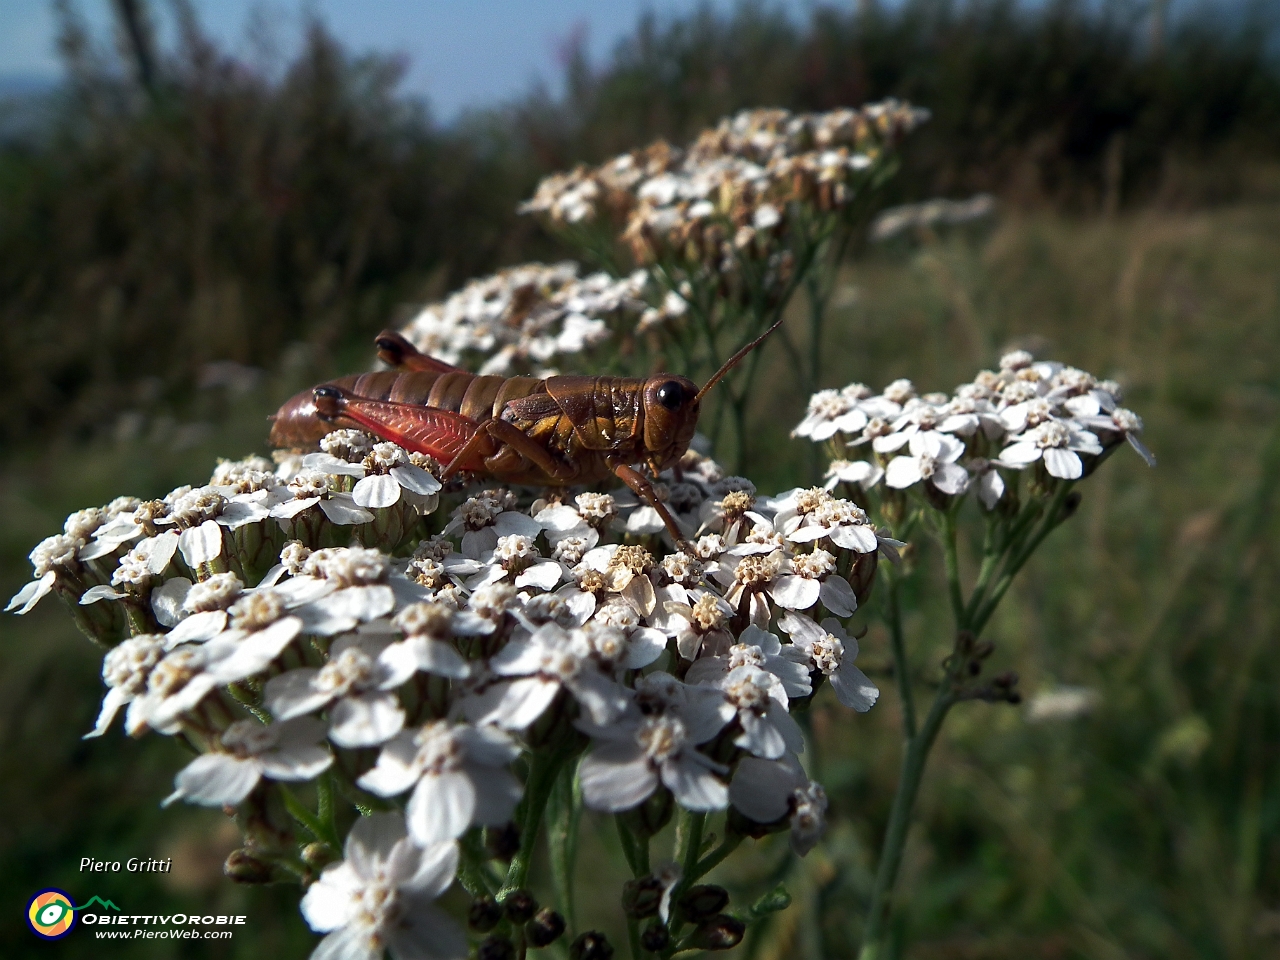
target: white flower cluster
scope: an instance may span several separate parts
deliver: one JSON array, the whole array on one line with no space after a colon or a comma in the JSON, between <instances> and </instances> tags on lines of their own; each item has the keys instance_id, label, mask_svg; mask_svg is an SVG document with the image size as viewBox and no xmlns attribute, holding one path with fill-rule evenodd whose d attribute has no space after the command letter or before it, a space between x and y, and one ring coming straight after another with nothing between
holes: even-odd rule
<instances>
[{"instance_id":1,"label":"white flower cluster","mask_svg":"<svg viewBox=\"0 0 1280 960\"><path fill-rule=\"evenodd\" d=\"M109 648L102 665L107 691L91 737L102 736L123 709L127 733L180 734L204 752L178 773L170 801L241 808L250 826L274 783L328 780L382 813L358 821L346 841L346 860L325 867L303 899L303 914L326 937L317 956L377 956L385 944L398 956L463 957L462 932L432 904L459 871L460 839L472 828L508 825L528 785L515 772L587 742L578 770L585 806L612 814L633 809L663 790L688 811L734 810L759 826L790 831L795 849L806 853L822 831L826 797L799 766L805 740L790 711L827 681L840 703L864 712L879 692L854 663L859 647L843 626L869 588L879 553L894 557L898 543L877 532L858 507L816 487L769 498L693 453L659 487L694 539L696 557L664 547L656 512L631 498L591 492L529 502L506 490L483 490L441 511L440 487L419 458L354 431L336 431L307 456L222 463L206 487L180 489L159 501L119 500L100 510L82 511L32 553L36 577L8 606L24 613L52 590L82 610L109 611L80 623ZM287 855L247 827L246 854L267 863Z\"/></svg>"},{"instance_id":2,"label":"white flower cluster","mask_svg":"<svg viewBox=\"0 0 1280 960\"><path fill-rule=\"evenodd\" d=\"M891 207L881 212L871 224L869 236L872 241L883 242L910 231L928 230L941 226L954 226L982 220L993 216L996 210L996 200L991 194L981 193L964 200L953 200L938 198L918 203Z\"/></svg>"},{"instance_id":3,"label":"white flower cluster","mask_svg":"<svg viewBox=\"0 0 1280 960\"><path fill-rule=\"evenodd\" d=\"M453 365L482 356L481 374L503 374L541 370L558 357L580 353L606 342L619 330L634 327L637 323L654 324L683 311L685 305L678 297L662 299L660 307L651 307L645 298L649 281L643 270L618 280L601 271L581 278L576 263L566 262L549 265L534 263L507 268L491 276L472 281L440 303L425 306L400 332L421 351Z\"/></svg>"},{"instance_id":4,"label":"white flower cluster","mask_svg":"<svg viewBox=\"0 0 1280 960\"><path fill-rule=\"evenodd\" d=\"M827 470L827 489L833 490L841 483L856 484L868 490L880 483L899 490L923 485L929 491L952 498L964 495L972 485L985 508L994 510L1007 490L1001 470L1021 471L1033 467L1056 479L1073 481L1081 478L1124 440L1152 467L1156 460L1140 439L1143 423L1137 414L1120 406L1122 389L1114 381L1100 380L1085 371L1056 362L1038 361L1021 349L1002 356L998 371L981 371L973 382L961 385L953 394L918 394L910 380L894 381L878 395L862 384L821 391L811 397L806 415L792 435L832 443L837 455ZM863 459L851 459L852 452L861 447L870 455Z\"/></svg>"},{"instance_id":5,"label":"white flower cluster","mask_svg":"<svg viewBox=\"0 0 1280 960\"><path fill-rule=\"evenodd\" d=\"M582 167L544 179L521 211L538 214L554 227L572 230L582 225L603 224L618 228L638 263L672 258L704 264L717 273L733 273L743 259L771 260L784 245L793 220L840 209L849 203L893 145L927 118L927 112L893 100L819 114L797 114L775 109L744 111L703 132L688 150L680 150L662 142L617 157L595 168Z\"/></svg>"}]
</instances>

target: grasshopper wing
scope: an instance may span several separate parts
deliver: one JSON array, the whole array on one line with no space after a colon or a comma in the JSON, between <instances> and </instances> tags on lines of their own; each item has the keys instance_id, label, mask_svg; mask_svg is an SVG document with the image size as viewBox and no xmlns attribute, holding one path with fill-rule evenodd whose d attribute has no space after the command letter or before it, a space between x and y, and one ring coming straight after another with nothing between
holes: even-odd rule
<instances>
[{"instance_id":1,"label":"grasshopper wing","mask_svg":"<svg viewBox=\"0 0 1280 960\"><path fill-rule=\"evenodd\" d=\"M432 407L362 398L330 385L316 388L316 405L319 412L328 419L344 418L383 438L398 444L408 451L426 454L445 464L450 464L472 439L480 425L476 421L453 412ZM492 453L491 443L472 444L464 461L453 466L454 470L482 470L484 456Z\"/></svg>"}]
</instances>

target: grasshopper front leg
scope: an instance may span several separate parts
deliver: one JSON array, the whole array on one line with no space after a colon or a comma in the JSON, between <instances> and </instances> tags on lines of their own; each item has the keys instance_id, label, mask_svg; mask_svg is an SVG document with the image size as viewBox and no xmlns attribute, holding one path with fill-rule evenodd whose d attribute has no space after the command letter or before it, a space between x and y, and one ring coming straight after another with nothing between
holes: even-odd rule
<instances>
[{"instance_id":1,"label":"grasshopper front leg","mask_svg":"<svg viewBox=\"0 0 1280 960\"><path fill-rule=\"evenodd\" d=\"M679 526L677 521L663 502L659 500L651 483L646 477L629 464L611 461L609 465L617 477L642 499L656 510L679 549L691 557L696 556L695 548Z\"/></svg>"}]
</instances>

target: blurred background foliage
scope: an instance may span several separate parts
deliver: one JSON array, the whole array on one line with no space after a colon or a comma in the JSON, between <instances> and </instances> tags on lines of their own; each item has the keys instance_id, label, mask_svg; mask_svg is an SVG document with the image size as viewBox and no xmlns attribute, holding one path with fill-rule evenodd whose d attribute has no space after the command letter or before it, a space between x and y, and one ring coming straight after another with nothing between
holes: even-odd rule
<instances>
[{"instance_id":1,"label":"blurred background foliage","mask_svg":"<svg viewBox=\"0 0 1280 960\"><path fill-rule=\"evenodd\" d=\"M817 110L896 94L932 109L935 119L910 141L886 201L995 192L1001 212L993 223L916 234L853 253L832 300L831 384L911 377L924 389L950 389L1013 344L1122 380L1162 464L1153 472L1126 455L1089 484L1080 514L1053 537L1017 583L990 634L1029 694L1067 684L1097 691L1097 708L1078 719L1032 723L1026 711L974 703L956 712L930 771L903 873L900 948L906 958L1244 958L1280 956L1280 604L1280 382L1280 79L1274 15L1263 4L1164 21L1164 4L912 0L815 9L801 22L759 3L667 21L644 19L604 65L570 55L564 98L544 93L443 126L399 91L396 60L353 56L316 21L292 63L248 63L216 48L184 5L179 43L159 50L141 0L118 2L118 37L91 37L71 5L60 5L67 83L41 101L0 104L0 517L0 594L27 580L26 552L71 510L127 493L150 497L207 475L216 459L263 449L266 414L299 385L369 365L371 334L410 309L502 264L568 254L513 210L543 174L665 137L679 143L730 110L763 104ZM215 812L157 807L181 761L172 742L79 741L97 709L99 656L48 603L24 620L0 619L0 834L3 956L103 956L90 937L36 945L17 912L41 885L112 898L127 910L248 912L251 924L229 944L140 944L118 956L304 956L310 944L291 891L234 888L220 873L234 839ZM851 957L897 770L897 705L886 675L881 706L856 722L817 710L817 764L833 800L830 841L797 868L764 844L755 883L785 870L797 904L739 953L760 957ZM749 475L768 491L810 480L808 452L785 436L804 406L775 353L754 410L762 429ZM175 856L170 877L79 876L81 856ZM917 666L928 677L945 650L925 593L913 603ZM873 626L862 658L887 668L886 637ZM622 868L605 838L583 874Z\"/></svg>"}]
</instances>

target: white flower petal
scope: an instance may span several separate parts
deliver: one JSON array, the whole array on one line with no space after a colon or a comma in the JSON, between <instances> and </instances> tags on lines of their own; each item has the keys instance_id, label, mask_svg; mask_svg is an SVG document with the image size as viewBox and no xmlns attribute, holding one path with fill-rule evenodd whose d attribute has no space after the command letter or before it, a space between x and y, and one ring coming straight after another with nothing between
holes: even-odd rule
<instances>
[{"instance_id":1,"label":"white flower petal","mask_svg":"<svg viewBox=\"0 0 1280 960\"><path fill-rule=\"evenodd\" d=\"M423 777L413 792L406 810L406 818L410 834L421 847L460 837L471 825L476 803L476 789L470 777L459 771L446 771Z\"/></svg>"},{"instance_id":2,"label":"white flower petal","mask_svg":"<svg viewBox=\"0 0 1280 960\"><path fill-rule=\"evenodd\" d=\"M841 525L832 532L830 537L833 543L841 547L863 553L874 553L880 546L880 542L874 531L870 526L863 524L853 524L851 525Z\"/></svg>"},{"instance_id":3,"label":"white flower petal","mask_svg":"<svg viewBox=\"0 0 1280 960\"><path fill-rule=\"evenodd\" d=\"M384 692L375 692L340 699L330 711L330 739L339 746L352 748L378 745L390 739L404 727L405 714L394 694Z\"/></svg>"},{"instance_id":4,"label":"white flower petal","mask_svg":"<svg viewBox=\"0 0 1280 960\"><path fill-rule=\"evenodd\" d=\"M788 813L790 796L795 789L804 785L808 781L793 758L785 758L781 761L764 760L746 756L739 762L729 789L729 798L734 807L750 819L760 823L771 823L780 819Z\"/></svg>"},{"instance_id":5,"label":"white flower petal","mask_svg":"<svg viewBox=\"0 0 1280 960\"><path fill-rule=\"evenodd\" d=\"M269 516L281 520L290 520L307 509L321 502L321 498L317 496L305 498L288 500L274 506L269 510Z\"/></svg>"},{"instance_id":6,"label":"white flower petal","mask_svg":"<svg viewBox=\"0 0 1280 960\"><path fill-rule=\"evenodd\" d=\"M940 463L930 481L943 493L954 496L962 494L967 490L969 483L969 475L967 470L955 463Z\"/></svg>"},{"instance_id":7,"label":"white flower petal","mask_svg":"<svg viewBox=\"0 0 1280 960\"><path fill-rule=\"evenodd\" d=\"M391 468L390 475L406 490L422 496L428 496L438 493L442 488L442 484L426 470L420 467L411 464Z\"/></svg>"},{"instance_id":8,"label":"white flower petal","mask_svg":"<svg viewBox=\"0 0 1280 960\"><path fill-rule=\"evenodd\" d=\"M822 582L820 593L820 597L823 604L829 611L840 617L849 617L857 610L857 599L854 591L846 579L838 575L832 575Z\"/></svg>"},{"instance_id":9,"label":"white flower petal","mask_svg":"<svg viewBox=\"0 0 1280 960\"><path fill-rule=\"evenodd\" d=\"M522 730L538 719L554 699L560 688L560 684L554 680L537 677L529 677L511 682L495 716L474 722L495 722L506 730Z\"/></svg>"},{"instance_id":10,"label":"white flower petal","mask_svg":"<svg viewBox=\"0 0 1280 960\"><path fill-rule=\"evenodd\" d=\"M295 746L288 751L278 750L268 752L260 756L259 761L264 775L269 778L282 781L301 782L313 779L332 765L334 756L325 748L319 745Z\"/></svg>"},{"instance_id":11,"label":"white flower petal","mask_svg":"<svg viewBox=\"0 0 1280 960\"><path fill-rule=\"evenodd\" d=\"M431 845L421 850L415 871L400 883L401 890L412 892L423 898L434 899L443 894L450 886L457 872L459 854L457 844L452 842ZM434 956L452 956L448 954L434 954Z\"/></svg>"},{"instance_id":12,"label":"white flower petal","mask_svg":"<svg viewBox=\"0 0 1280 960\"><path fill-rule=\"evenodd\" d=\"M385 744L380 752L375 766L358 778L357 785L363 789L383 797L392 797L408 790L419 780L420 772L414 764L416 749L411 732L403 732Z\"/></svg>"},{"instance_id":13,"label":"white flower petal","mask_svg":"<svg viewBox=\"0 0 1280 960\"><path fill-rule=\"evenodd\" d=\"M890 461L885 470L885 483L889 486L896 489L905 489L920 481L922 477L918 456L898 456Z\"/></svg>"},{"instance_id":14,"label":"white flower petal","mask_svg":"<svg viewBox=\"0 0 1280 960\"><path fill-rule=\"evenodd\" d=\"M27 583L18 593L13 596L3 612L10 612L16 609L17 615L25 615L51 591L56 581L56 572L50 569L40 578Z\"/></svg>"},{"instance_id":15,"label":"white flower petal","mask_svg":"<svg viewBox=\"0 0 1280 960\"><path fill-rule=\"evenodd\" d=\"M98 718L92 731L84 735L84 739L99 737L106 732L121 707L133 698L120 687L112 687L108 691L103 700Z\"/></svg>"},{"instance_id":16,"label":"white flower petal","mask_svg":"<svg viewBox=\"0 0 1280 960\"><path fill-rule=\"evenodd\" d=\"M395 604L395 595L391 588L385 584L346 587L298 608L296 613L302 619L305 631L324 636L331 636L354 629L358 623L371 621L391 612Z\"/></svg>"},{"instance_id":17,"label":"white flower petal","mask_svg":"<svg viewBox=\"0 0 1280 960\"><path fill-rule=\"evenodd\" d=\"M119 592L107 585L95 585L84 592L79 599L79 605L88 605L105 599L114 600L123 598L125 594Z\"/></svg>"},{"instance_id":18,"label":"white flower petal","mask_svg":"<svg viewBox=\"0 0 1280 960\"><path fill-rule=\"evenodd\" d=\"M515 581L515 587L522 588L531 586L546 591L553 590L558 584L563 574L563 569L558 562L550 560L542 560L534 563L519 574Z\"/></svg>"},{"instance_id":19,"label":"white flower petal","mask_svg":"<svg viewBox=\"0 0 1280 960\"><path fill-rule=\"evenodd\" d=\"M538 512L534 518L547 533L556 533L564 536L571 535L576 531L587 526L584 520L576 510L564 504L558 504L545 508Z\"/></svg>"},{"instance_id":20,"label":"white flower petal","mask_svg":"<svg viewBox=\"0 0 1280 960\"><path fill-rule=\"evenodd\" d=\"M878 699L879 691L875 684L853 663L848 649L846 649L845 659L834 673L829 676L829 680L838 700L844 705L860 712L867 712Z\"/></svg>"},{"instance_id":21,"label":"white flower petal","mask_svg":"<svg viewBox=\"0 0 1280 960\"><path fill-rule=\"evenodd\" d=\"M176 577L168 580L151 592L151 605L158 622L163 626L173 627L179 624L187 615L182 606L192 586L191 581L183 577Z\"/></svg>"},{"instance_id":22,"label":"white flower petal","mask_svg":"<svg viewBox=\"0 0 1280 960\"><path fill-rule=\"evenodd\" d=\"M476 788L475 809L472 816L472 824L480 826L500 826L509 822L523 792L521 782L508 770L470 765L470 774Z\"/></svg>"},{"instance_id":23,"label":"white flower petal","mask_svg":"<svg viewBox=\"0 0 1280 960\"><path fill-rule=\"evenodd\" d=\"M773 585L770 592L774 600L781 606L789 609L802 610L812 607L819 599L821 588L819 581L809 578L788 575L780 577Z\"/></svg>"},{"instance_id":24,"label":"white flower petal","mask_svg":"<svg viewBox=\"0 0 1280 960\"><path fill-rule=\"evenodd\" d=\"M578 773L584 805L590 809L608 812L618 812L633 808L649 797L657 787L658 777L641 753L638 745L632 742L600 743L582 759Z\"/></svg>"},{"instance_id":25,"label":"white flower petal","mask_svg":"<svg viewBox=\"0 0 1280 960\"><path fill-rule=\"evenodd\" d=\"M319 506L329 520L336 525L350 525L370 522L374 519L374 515L356 504L350 494L335 493L319 501Z\"/></svg>"},{"instance_id":26,"label":"white flower petal","mask_svg":"<svg viewBox=\"0 0 1280 960\"><path fill-rule=\"evenodd\" d=\"M225 610L213 610L190 615L176 626L166 637L166 647L171 648L181 643L196 642L205 642L222 632L226 625L228 616Z\"/></svg>"},{"instance_id":27,"label":"white flower petal","mask_svg":"<svg viewBox=\"0 0 1280 960\"><path fill-rule=\"evenodd\" d=\"M400 499L401 489L393 476L375 474L363 477L355 485L352 491L352 497L356 505L367 508L384 508L393 505Z\"/></svg>"},{"instance_id":28,"label":"white flower petal","mask_svg":"<svg viewBox=\"0 0 1280 960\"><path fill-rule=\"evenodd\" d=\"M977 480L977 495L984 507L988 510L993 510L1003 495L1005 488L1004 480L997 470L990 469L979 476Z\"/></svg>"},{"instance_id":29,"label":"white flower petal","mask_svg":"<svg viewBox=\"0 0 1280 960\"><path fill-rule=\"evenodd\" d=\"M263 521L271 516L271 508L261 502L253 501L233 501L226 504L215 521L233 531L251 523Z\"/></svg>"},{"instance_id":30,"label":"white flower petal","mask_svg":"<svg viewBox=\"0 0 1280 960\"><path fill-rule=\"evenodd\" d=\"M666 649L667 635L661 630L650 627L641 627L632 631L628 639L627 652L620 665L626 669L639 669L652 663L659 658Z\"/></svg>"},{"instance_id":31,"label":"white flower petal","mask_svg":"<svg viewBox=\"0 0 1280 960\"><path fill-rule=\"evenodd\" d=\"M1023 467L1040 459L1042 452L1040 447L1032 441L1026 440L1019 440L1004 448L1000 455L1000 462L1015 467Z\"/></svg>"},{"instance_id":32,"label":"white flower petal","mask_svg":"<svg viewBox=\"0 0 1280 960\"><path fill-rule=\"evenodd\" d=\"M155 576L160 576L168 566L178 549L179 543L179 533L169 531L151 538L150 551L148 558L148 571ZM221 536L220 530L218 536L220 542Z\"/></svg>"},{"instance_id":33,"label":"white flower petal","mask_svg":"<svg viewBox=\"0 0 1280 960\"><path fill-rule=\"evenodd\" d=\"M301 668L285 672L269 680L264 688L263 695L264 705L277 720L285 720L318 710L332 699L330 692L315 689L311 683L319 671L313 668Z\"/></svg>"},{"instance_id":34,"label":"white flower petal","mask_svg":"<svg viewBox=\"0 0 1280 960\"><path fill-rule=\"evenodd\" d=\"M198 757L176 775L175 782L176 790L164 802L165 806L180 798L189 802L209 806L236 805L247 796L260 779L261 769L255 759L240 759L224 753L209 753Z\"/></svg>"},{"instance_id":35,"label":"white flower petal","mask_svg":"<svg viewBox=\"0 0 1280 960\"><path fill-rule=\"evenodd\" d=\"M187 565L193 569L218 559L223 553L223 528L214 520L206 520L198 527L183 530L179 538L178 546ZM160 575L167 564L167 560L158 570L154 568L159 564L159 558L153 554L149 566L153 575Z\"/></svg>"},{"instance_id":36,"label":"white flower petal","mask_svg":"<svg viewBox=\"0 0 1280 960\"><path fill-rule=\"evenodd\" d=\"M493 527L495 534L499 537L516 534L534 538L542 531L541 525L532 517L526 514L512 511L505 511L496 518Z\"/></svg>"},{"instance_id":37,"label":"white flower petal","mask_svg":"<svg viewBox=\"0 0 1280 960\"><path fill-rule=\"evenodd\" d=\"M783 755L787 748L787 744L778 728L767 719L749 711L743 711L738 718L744 732L734 739L734 744L756 756L768 759L775 759Z\"/></svg>"},{"instance_id":38,"label":"white flower petal","mask_svg":"<svg viewBox=\"0 0 1280 960\"><path fill-rule=\"evenodd\" d=\"M1083 474L1083 463L1078 454L1071 450L1059 448L1046 448L1043 452L1043 456L1046 470L1051 475L1061 479L1072 480L1079 479Z\"/></svg>"},{"instance_id":39,"label":"white flower petal","mask_svg":"<svg viewBox=\"0 0 1280 960\"><path fill-rule=\"evenodd\" d=\"M661 770L662 783L671 790L677 802L687 810L706 811L722 809L728 805L728 787L716 777L706 765L691 754L682 754L679 758L663 762Z\"/></svg>"},{"instance_id":40,"label":"white flower petal","mask_svg":"<svg viewBox=\"0 0 1280 960\"><path fill-rule=\"evenodd\" d=\"M1126 440L1130 445L1142 458L1149 468L1157 466L1157 460L1154 454L1150 451L1136 434L1130 432L1126 434Z\"/></svg>"},{"instance_id":41,"label":"white flower petal","mask_svg":"<svg viewBox=\"0 0 1280 960\"><path fill-rule=\"evenodd\" d=\"M364 477L366 470L362 464L354 464L324 452L314 452L305 455L302 459L303 468L317 470L329 475L342 476Z\"/></svg>"}]
</instances>

